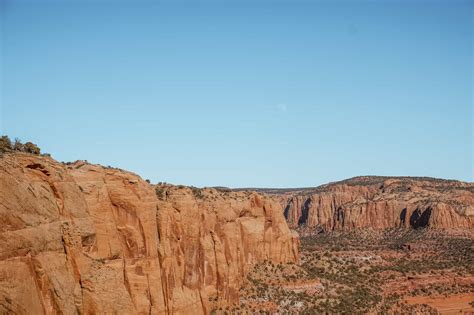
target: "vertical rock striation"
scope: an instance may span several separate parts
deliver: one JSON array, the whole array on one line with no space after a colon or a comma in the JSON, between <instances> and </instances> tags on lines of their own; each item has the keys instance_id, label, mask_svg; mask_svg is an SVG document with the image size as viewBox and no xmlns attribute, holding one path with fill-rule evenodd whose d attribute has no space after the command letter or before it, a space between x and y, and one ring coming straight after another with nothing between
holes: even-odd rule
<instances>
[{"instance_id":1,"label":"vertical rock striation","mask_svg":"<svg viewBox=\"0 0 474 315\"><path fill-rule=\"evenodd\" d=\"M398 227L411 228L429 227L440 229L474 228L474 184L429 178L389 177L357 177L344 181L330 184L319 187L314 190L291 194L286 193L272 198L280 201L284 208L284 216L291 227L303 226L328 231L337 230L341 231L368 227L378 229L394 228Z\"/></svg>"},{"instance_id":2,"label":"vertical rock striation","mask_svg":"<svg viewBox=\"0 0 474 315\"><path fill-rule=\"evenodd\" d=\"M246 273L253 264L266 260L277 262L295 262L298 256L298 237L289 230L283 216L280 204L258 194L241 192L225 192L214 189L193 189L186 187L158 186L158 199L154 187L135 175L126 171L79 162L63 165L49 158L22 154L5 154L0 161L0 313L45 314L63 313L68 314L114 313L127 314L169 314L206 313L210 312L208 298L215 298L226 304L238 302L238 289Z\"/></svg>"}]
</instances>

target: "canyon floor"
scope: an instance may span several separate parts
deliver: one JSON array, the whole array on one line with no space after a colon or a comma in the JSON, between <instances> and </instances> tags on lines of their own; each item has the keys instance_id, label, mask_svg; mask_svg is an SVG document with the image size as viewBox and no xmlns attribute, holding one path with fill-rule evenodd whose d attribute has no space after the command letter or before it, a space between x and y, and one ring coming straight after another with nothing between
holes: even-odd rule
<instances>
[{"instance_id":1,"label":"canyon floor","mask_svg":"<svg viewBox=\"0 0 474 315\"><path fill-rule=\"evenodd\" d=\"M301 260L295 264L277 264L266 262L256 265L247 277L241 292L240 305L232 307L221 307L215 302L214 313L218 314L233 313L298 313L303 314L326 313L393 313L446 314L472 314L474 310L474 239L471 232L462 231L450 233L430 230L408 230L393 229L382 232L367 230L356 232L336 232L313 235L301 231Z\"/></svg>"}]
</instances>

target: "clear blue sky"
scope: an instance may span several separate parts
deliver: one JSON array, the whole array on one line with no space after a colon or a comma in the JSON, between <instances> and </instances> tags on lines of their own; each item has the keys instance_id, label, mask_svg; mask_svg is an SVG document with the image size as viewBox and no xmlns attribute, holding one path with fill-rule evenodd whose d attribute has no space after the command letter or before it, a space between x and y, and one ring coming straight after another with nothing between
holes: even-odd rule
<instances>
[{"instance_id":1,"label":"clear blue sky","mask_svg":"<svg viewBox=\"0 0 474 315\"><path fill-rule=\"evenodd\" d=\"M312 186L357 175L420 175L473 181L473 1L368 1L362 2L276 1L15 1L1 0L1 133L32 141L61 161L81 159L131 170L150 180L201 186L221 185L235 187L249 186L280 187Z\"/></svg>"}]
</instances>

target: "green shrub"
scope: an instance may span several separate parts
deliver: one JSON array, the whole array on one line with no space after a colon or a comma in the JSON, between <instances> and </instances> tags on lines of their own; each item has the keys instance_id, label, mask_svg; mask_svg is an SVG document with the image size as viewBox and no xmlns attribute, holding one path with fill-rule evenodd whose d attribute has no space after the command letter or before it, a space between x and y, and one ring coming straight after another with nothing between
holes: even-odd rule
<instances>
[{"instance_id":1,"label":"green shrub","mask_svg":"<svg viewBox=\"0 0 474 315\"><path fill-rule=\"evenodd\" d=\"M190 189L191 189L193 194L196 198L200 199L204 198L204 196L201 190L202 189L196 188L198 187L191 186Z\"/></svg>"},{"instance_id":2,"label":"green shrub","mask_svg":"<svg viewBox=\"0 0 474 315\"><path fill-rule=\"evenodd\" d=\"M13 145L13 150L18 151L24 151L24 146L18 138L15 138L15 141Z\"/></svg>"},{"instance_id":3,"label":"green shrub","mask_svg":"<svg viewBox=\"0 0 474 315\"><path fill-rule=\"evenodd\" d=\"M41 154L41 151L39 147L35 144L31 142L27 142L24 144L20 143L22 142L17 138L16 138L13 144L8 136L5 135L0 137L0 153L8 152L13 151L20 152L24 152L37 155Z\"/></svg>"},{"instance_id":4,"label":"green shrub","mask_svg":"<svg viewBox=\"0 0 474 315\"><path fill-rule=\"evenodd\" d=\"M12 144L10 138L7 136L2 136L0 139L0 153L7 152L12 150Z\"/></svg>"},{"instance_id":5,"label":"green shrub","mask_svg":"<svg viewBox=\"0 0 474 315\"><path fill-rule=\"evenodd\" d=\"M40 152L40 148L35 144L31 142L26 142L23 147L24 147L23 151L29 153L33 154L38 155L42 152Z\"/></svg>"},{"instance_id":6,"label":"green shrub","mask_svg":"<svg viewBox=\"0 0 474 315\"><path fill-rule=\"evenodd\" d=\"M165 199L165 189L164 187L156 186L155 187L155 192L158 199L163 200Z\"/></svg>"}]
</instances>

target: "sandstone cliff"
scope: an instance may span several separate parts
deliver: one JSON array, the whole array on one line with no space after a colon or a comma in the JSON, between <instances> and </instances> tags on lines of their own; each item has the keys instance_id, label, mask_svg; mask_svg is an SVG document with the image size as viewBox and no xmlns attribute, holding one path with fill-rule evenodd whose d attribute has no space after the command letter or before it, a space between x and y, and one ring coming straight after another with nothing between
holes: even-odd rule
<instances>
[{"instance_id":1,"label":"sandstone cliff","mask_svg":"<svg viewBox=\"0 0 474 315\"><path fill-rule=\"evenodd\" d=\"M462 228L474 228L474 184L455 181L426 178L394 177L357 177L351 179L297 192L281 192L272 194L274 199L280 201L285 209L284 214L291 227L303 226L325 231L338 230L349 230L368 227L379 229L401 227L412 228L427 227L443 229Z\"/></svg>"},{"instance_id":2,"label":"sandstone cliff","mask_svg":"<svg viewBox=\"0 0 474 315\"><path fill-rule=\"evenodd\" d=\"M210 312L208 300L216 300L220 303L234 303L238 301L238 290L242 280L252 264L266 260L277 262L295 262L298 255L298 238L288 229L280 204L256 193L238 192L224 192L214 189L194 189L177 186L152 186L130 172L85 163L61 164L50 158L18 153L3 155L0 160L0 313L39 314L82 314L105 313L132 314L169 314L206 313Z\"/></svg>"}]
</instances>

